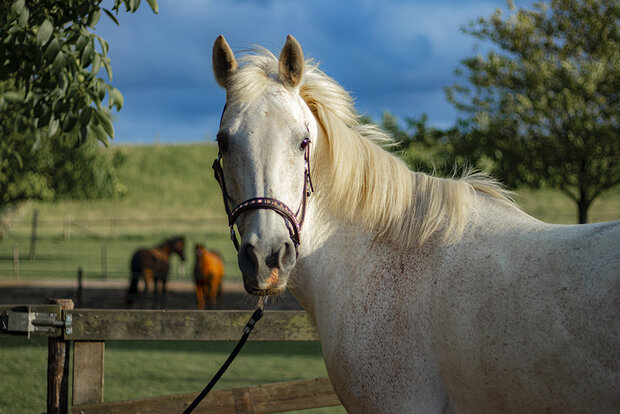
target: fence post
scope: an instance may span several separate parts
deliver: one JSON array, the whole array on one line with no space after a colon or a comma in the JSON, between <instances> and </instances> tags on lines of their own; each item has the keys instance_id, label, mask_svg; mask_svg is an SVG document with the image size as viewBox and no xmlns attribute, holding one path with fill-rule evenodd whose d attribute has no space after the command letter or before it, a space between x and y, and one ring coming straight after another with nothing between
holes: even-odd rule
<instances>
[{"instance_id":1,"label":"fence post","mask_svg":"<svg viewBox=\"0 0 620 414\"><path fill-rule=\"evenodd\" d=\"M77 405L102 403L104 392L104 365L105 341L74 341L73 368L73 381L72 404Z\"/></svg>"},{"instance_id":2,"label":"fence post","mask_svg":"<svg viewBox=\"0 0 620 414\"><path fill-rule=\"evenodd\" d=\"M70 349L68 346L69 341L64 339L64 335L59 337L48 337L48 359L47 382L47 414L68 414L68 396ZM54 299L52 303L60 304L63 312L67 310L72 310L74 306L72 299Z\"/></svg>"},{"instance_id":3,"label":"fence post","mask_svg":"<svg viewBox=\"0 0 620 414\"><path fill-rule=\"evenodd\" d=\"M78 282L77 295L77 301L78 307L84 306L83 305L83 272L81 267L78 267L77 276Z\"/></svg>"},{"instance_id":4,"label":"fence post","mask_svg":"<svg viewBox=\"0 0 620 414\"><path fill-rule=\"evenodd\" d=\"M18 279L19 275L19 255L18 246L14 245L12 249L13 255L13 277Z\"/></svg>"},{"instance_id":5,"label":"fence post","mask_svg":"<svg viewBox=\"0 0 620 414\"><path fill-rule=\"evenodd\" d=\"M38 211L39 210L34 210L33 213L31 232L30 248L30 252L29 257L30 261L34 261L35 255L36 232L37 227Z\"/></svg>"}]
</instances>

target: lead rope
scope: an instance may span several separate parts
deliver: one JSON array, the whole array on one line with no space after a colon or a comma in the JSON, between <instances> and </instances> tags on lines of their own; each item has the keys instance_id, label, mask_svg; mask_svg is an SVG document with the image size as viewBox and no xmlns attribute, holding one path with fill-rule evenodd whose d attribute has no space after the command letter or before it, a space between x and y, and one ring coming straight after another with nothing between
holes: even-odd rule
<instances>
[{"instance_id":1,"label":"lead rope","mask_svg":"<svg viewBox=\"0 0 620 414\"><path fill-rule=\"evenodd\" d=\"M243 335L233 350L228 358L201 393L199 394L183 413L184 414L190 414L207 395L225 372L231 364L247 340L256 323L260 320L263 315L263 310L266 300L266 296L260 296L258 306L243 329Z\"/></svg>"}]
</instances>

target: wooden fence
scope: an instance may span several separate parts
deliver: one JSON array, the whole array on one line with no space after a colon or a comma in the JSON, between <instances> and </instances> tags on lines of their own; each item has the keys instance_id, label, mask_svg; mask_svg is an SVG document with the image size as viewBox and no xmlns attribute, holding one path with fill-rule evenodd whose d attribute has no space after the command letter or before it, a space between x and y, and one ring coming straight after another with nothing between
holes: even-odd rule
<instances>
[{"instance_id":1,"label":"wooden fence","mask_svg":"<svg viewBox=\"0 0 620 414\"><path fill-rule=\"evenodd\" d=\"M48 336L48 381L47 414L68 413L69 361L72 343L73 347L73 380L71 412L76 414L105 413L161 413L182 412L198 394L194 393L117 402L103 402L105 340L180 340L225 341L237 340L253 311L193 311L73 309L73 301L61 300L51 305L0 305L2 317L2 334L22 334ZM196 409L195 413L270 413L341 405L328 378L313 379L261 385L233 389L212 391ZM307 314L302 311L267 311L250 336L249 340L268 341L317 341L318 336Z\"/></svg>"}]
</instances>

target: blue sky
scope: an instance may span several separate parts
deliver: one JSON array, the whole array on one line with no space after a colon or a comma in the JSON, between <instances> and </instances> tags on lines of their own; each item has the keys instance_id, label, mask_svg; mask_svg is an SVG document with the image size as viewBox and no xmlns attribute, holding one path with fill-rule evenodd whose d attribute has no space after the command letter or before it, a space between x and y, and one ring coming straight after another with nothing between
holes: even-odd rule
<instances>
[{"instance_id":1,"label":"blue sky","mask_svg":"<svg viewBox=\"0 0 620 414\"><path fill-rule=\"evenodd\" d=\"M192 142L212 140L216 133L225 95L214 80L211 68L211 48L216 37L222 33L236 53L257 44L279 53L289 32L299 40L306 55L320 62L321 69L350 91L355 98L358 111L379 120L382 112L388 110L401 119L426 113L432 125L447 127L454 123L457 113L446 100L443 88L455 82L454 70L462 59L475 53L473 37L460 33L460 28L477 17L488 16L497 8L507 9L505 0L385 0L381 1L323 0L302 1L282 0L159 0L159 14L155 16L145 2L135 14L119 13L119 27L103 14L95 32L109 42L113 73L112 84L123 92L125 105L116 115L114 143ZM526 2L516 0L517 7Z\"/></svg>"}]
</instances>

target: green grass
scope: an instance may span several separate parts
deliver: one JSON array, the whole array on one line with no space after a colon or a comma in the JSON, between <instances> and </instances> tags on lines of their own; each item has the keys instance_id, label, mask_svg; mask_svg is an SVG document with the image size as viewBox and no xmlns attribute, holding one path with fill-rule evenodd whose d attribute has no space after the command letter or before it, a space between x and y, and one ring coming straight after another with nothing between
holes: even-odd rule
<instances>
[{"instance_id":1,"label":"green grass","mask_svg":"<svg viewBox=\"0 0 620 414\"><path fill-rule=\"evenodd\" d=\"M46 411L47 363L47 338L34 338L30 340L20 337L0 337L0 414L42 413Z\"/></svg>"},{"instance_id":2,"label":"green grass","mask_svg":"<svg viewBox=\"0 0 620 414\"><path fill-rule=\"evenodd\" d=\"M549 189L532 190L524 188L516 191L516 200L522 209L529 214L545 222L559 224L575 224L577 221L577 208L575 203L566 195L559 190ZM616 186L607 192L598 197L593 203L589 210L589 222L599 222L616 220L620 219L620 186Z\"/></svg>"},{"instance_id":3,"label":"green grass","mask_svg":"<svg viewBox=\"0 0 620 414\"><path fill-rule=\"evenodd\" d=\"M169 342L108 341L106 344L104 402L201 391L227 357L234 346L233 342L191 342L187 341ZM321 377L327 375L323 361L320 346L317 342L248 342L238 357L214 389L240 387L264 383ZM1 337L0 342L0 414L45 413L46 387L47 338ZM306 413L329 414L345 413L342 407L302 411Z\"/></svg>"}]
</instances>

